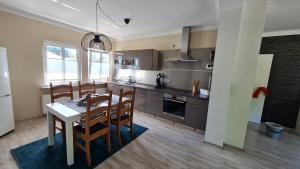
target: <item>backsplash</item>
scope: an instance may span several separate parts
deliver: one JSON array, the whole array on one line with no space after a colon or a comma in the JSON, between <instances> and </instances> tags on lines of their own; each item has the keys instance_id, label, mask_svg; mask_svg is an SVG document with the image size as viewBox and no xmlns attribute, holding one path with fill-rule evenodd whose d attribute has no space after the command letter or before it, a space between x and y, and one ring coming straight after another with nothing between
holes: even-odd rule
<instances>
[{"instance_id":1,"label":"backsplash","mask_svg":"<svg viewBox=\"0 0 300 169\"><path fill-rule=\"evenodd\" d=\"M211 73L210 71L200 70L180 70L182 69L176 70L177 69L172 70L164 69L166 70L155 71L139 70L123 69L119 69L116 73L116 78L123 81L127 81L130 75L131 76L135 79L137 83L147 84L152 85L156 85L155 81L157 73L162 73L164 76L164 84L168 87L187 90L191 90L192 86L192 82L195 80L199 80L199 88L208 88L209 80Z\"/></svg>"},{"instance_id":2,"label":"backsplash","mask_svg":"<svg viewBox=\"0 0 300 169\"><path fill-rule=\"evenodd\" d=\"M199 80L199 88L203 88L207 89L209 84L209 79L213 71L205 69L207 64L212 63L211 58L212 51L214 51L214 48L198 48L189 50L189 55L191 58L199 60L195 62L186 62L182 61L174 62L170 62L165 59L180 54L180 50L169 50L159 51L159 55L158 60L159 66L158 66L160 70L145 70L123 69L115 69L114 76L117 80L128 81L129 76L132 76L134 80L138 83L153 85L156 85L156 77L158 73L163 73L164 84L168 87L187 90L192 90L192 84L194 80Z\"/></svg>"}]
</instances>

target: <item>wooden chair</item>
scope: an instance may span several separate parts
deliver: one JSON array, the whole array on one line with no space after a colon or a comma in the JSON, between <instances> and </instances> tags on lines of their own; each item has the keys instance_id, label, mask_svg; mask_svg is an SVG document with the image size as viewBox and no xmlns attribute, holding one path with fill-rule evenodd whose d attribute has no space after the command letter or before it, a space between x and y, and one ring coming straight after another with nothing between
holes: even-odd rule
<instances>
[{"instance_id":1,"label":"wooden chair","mask_svg":"<svg viewBox=\"0 0 300 169\"><path fill-rule=\"evenodd\" d=\"M78 82L79 98L81 98L85 96L83 95L92 94L96 94L96 88L95 81L93 81L93 83L80 84L82 83L79 81Z\"/></svg>"},{"instance_id":2,"label":"wooden chair","mask_svg":"<svg viewBox=\"0 0 300 169\"><path fill-rule=\"evenodd\" d=\"M110 154L111 150L110 135L110 119L111 105L112 93L110 90L109 95L97 96L95 98L91 98L90 94L87 95L87 111L84 115L83 113L81 120L81 124L74 127L75 140L74 141L75 145L86 153L86 160L88 165L90 166L91 164L90 146L90 142L94 140L99 137L105 137L106 139L107 146L107 150ZM84 145L80 144L80 140L84 141ZM98 107L94 106L96 105L100 106Z\"/></svg>"},{"instance_id":3,"label":"wooden chair","mask_svg":"<svg viewBox=\"0 0 300 169\"><path fill-rule=\"evenodd\" d=\"M124 92L123 89L120 89L119 101L116 114L116 117L112 117L112 119L111 123L115 125L116 127L116 128L115 132L118 139L120 145L122 145L121 135L120 131L123 126L129 127L131 135L133 135L133 113L135 97L136 88L134 88L133 91L128 91Z\"/></svg>"},{"instance_id":4,"label":"wooden chair","mask_svg":"<svg viewBox=\"0 0 300 169\"><path fill-rule=\"evenodd\" d=\"M69 85L61 85L53 86L52 82L51 84L50 82L50 89L51 103L54 103L56 99L57 99L65 97L69 97L72 101L73 99L73 93L72 86L72 82L69 82ZM54 115L53 121L54 133L56 133L56 129L60 131L61 131L63 140L65 141L65 125L64 121L55 116ZM60 125L61 127L56 126L56 122L60 123Z\"/></svg>"}]
</instances>

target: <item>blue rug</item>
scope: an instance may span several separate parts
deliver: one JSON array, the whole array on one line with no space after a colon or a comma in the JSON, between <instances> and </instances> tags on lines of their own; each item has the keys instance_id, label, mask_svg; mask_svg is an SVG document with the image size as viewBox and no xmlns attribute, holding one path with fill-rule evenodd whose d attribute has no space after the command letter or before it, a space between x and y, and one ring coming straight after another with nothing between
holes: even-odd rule
<instances>
[{"instance_id":1,"label":"blue rug","mask_svg":"<svg viewBox=\"0 0 300 169\"><path fill-rule=\"evenodd\" d=\"M87 166L85 157L85 153L79 149L75 152L74 161L74 165L70 166L67 166L67 161L66 157L65 146L62 141L61 135L56 133L55 138L55 142L54 146L48 147L48 140L49 139L45 138L11 150L11 152L15 159L21 169L55 169L53 168L62 169L89 169L95 167L125 146L137 137L142 134L148 129L140 125L134 124L133 130L133 138L128 131L128 128L122 128L121 132L123 144L124 145L120 146L119 145L116 138L114 133L111 133L111 145L112 150L111 154L107 153L106 144L102 138L100 138L91 143L91 153L92 163L91 168Z\"/></svg>"}]
</instances>

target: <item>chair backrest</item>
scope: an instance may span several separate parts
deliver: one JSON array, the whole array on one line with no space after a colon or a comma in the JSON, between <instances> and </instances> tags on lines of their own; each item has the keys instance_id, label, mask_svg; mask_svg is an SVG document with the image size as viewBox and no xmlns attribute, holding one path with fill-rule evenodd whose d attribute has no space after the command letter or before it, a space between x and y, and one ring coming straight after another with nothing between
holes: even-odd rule
<instances>
[{"instance_id":1,"label":"chair backrest","mask_svg":"<svg viewBox=\"0 0 300 169\"><path fill-rule=\"evenodd\" d=\"M80 80L79 82L78 80L78 84L79 96L81 98L85 96L83 95L92 94L96 94L96 88L95 81L92 82L94 83L89 83L81 84Z\"/></svg>"},{"instance_id":2,"label":"chair backrest","mask_svg":"<svg viewBox=\"0 0 300 169\"><path fill-rule=\"evenodd\" d=\"M90 93L87 96L87 110L86 114L83 114L81 118L82 118L83 126L85 126L85 135L90 135L90 128L95 125L99 123L105 123L108 129L109 127L110 129L110 119L112 96L112 91L109 91L109 94L107 95L96 96L92 98Z\"/></svg>"},{"instance_id":3,"label":"chair backrest","mask_svg":"<svg viewBox=\"0 0 300 169\"><path fill-rule=\"evenodd\" d=\"M69 85L59 85L53 86L52 82L51 84L50 82L50 89L51 103L54 103L55 99L61 98L64 97L69 97L72 101L73 99L73 93L72 86L72 82L69 82Z\"/></svg>"},{"instance_id":4,"label":"chair backrest","mask_svg":"<svg viewBox=\"0 0 300 169\"><path fill-rule=\"evenodd\" d=\"M130 117L133 117L133 113L135 97L136 88L134 87L132 91L125 91L122 89L120 89L119 99L118 110L117 112L118 118L125 113L130 113Z\"/></svg>"}]
</instances>

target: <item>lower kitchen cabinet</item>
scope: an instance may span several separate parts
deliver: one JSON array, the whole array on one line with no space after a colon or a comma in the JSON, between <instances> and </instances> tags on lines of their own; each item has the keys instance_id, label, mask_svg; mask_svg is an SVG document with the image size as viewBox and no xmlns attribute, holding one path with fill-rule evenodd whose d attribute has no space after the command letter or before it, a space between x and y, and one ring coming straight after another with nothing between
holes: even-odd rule
<instances>
[{"instance_id":1,"label":"lower kitchen cabinet","mask_svg":"<svg viewBox=\"0 0 300 169\"><path fill-rule=\"evenodd\" d=\"M145 89L141 89L137 88L136 90L135 101L134 109L141 112L145 112L146 110L146 91Z\"/></svg>"},{"instance_id":2,"label":"lower kitchen cabinet","mask_svg":"<svg viewBox=\"0 0 300 169\"><path fill-rule=\"evenodd\" d=\"M108 90L111 90L112 92L112 94L119 95L119 85L110 83L108 83L107 86Z\"/></svg>"},{"instance_id":3,"label":"lower kitchen cabinet","mask_svg":"<svg viewBox=\"0 0 300 169\"><path fill-rule=\"evenodd\" d=\"M195 98L187 97L185 109L185 115L184 120L167 114L163 114L163 103L164 105L163 96L163 92L156 91L140 88L136 88L135 102L134 109L138 111L143 112L172 121L178 123L184 124L191 127L199 129L205 131L208 107L208 101L203 100ZM112 90L113 94L119 95L119 90L122 89L125 91L133 90L133 87L129 86L122 85L110 83L108 83L108 90Z\"/></svg>"},{"instance_id":4,"label":"lower kitchen cabinet","mask_svg":"<svg viewBox=\"0 0 300 169\"><path fill-rule=\"evenodd\" d=\"M147 91L146 108L146 113L148 113L159 117L163 117L163 94L159 92L151 91Z\"/></svg>"},{"instance_id":5,"label":"lower kitchen cabinet","mask_svg":"<svg viewBox=\"0 0 300 169\"><path fill-rule=\"evenodd\" d=\"M119 90L122 89L123 89L124 92L128 91L132 91L133 89L133 87L127 86L119 85Z\"/></svg>"},{"instance_id":6,"label":"lower kitchen cabinet","mask_svg":"<svg viewBox=\"0 0 300 169\"><path fill-rule=\"evenodd\" d=\"M200 99L188 98L187 99L186 107L185 120L185 124L192 127L197 128L201 130L205 131L206 125L207 116L208 106L208 101L204 101Z\"/></svg>"}]
</instances>

